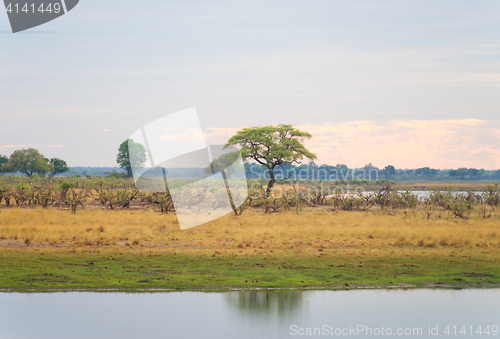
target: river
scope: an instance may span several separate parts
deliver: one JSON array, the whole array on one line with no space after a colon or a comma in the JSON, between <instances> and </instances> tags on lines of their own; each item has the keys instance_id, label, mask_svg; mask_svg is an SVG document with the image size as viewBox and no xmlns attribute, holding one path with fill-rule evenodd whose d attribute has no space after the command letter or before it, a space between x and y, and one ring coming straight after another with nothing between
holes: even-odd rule
<instances>
[{"instance_id":1,"label":"river","mask_svg":"<svg viewBox=\"0 0 500 339\"><path fill-rule=\"evenodd\" d=\"M499 337L498 330L500 323L500 289L470 289L464 290L436 289L331 291L291 291L206 293L196 292L150 293L100 293L78 292L54 293L0 293L0 339L45 338L57 339L62 338L179 338L183 339L196 338L232 339L239 338L350 337L369 338L395 336L414 338L440 338ZM477 331L481 325L481 334Z\"/></svg>"}]
</instances>

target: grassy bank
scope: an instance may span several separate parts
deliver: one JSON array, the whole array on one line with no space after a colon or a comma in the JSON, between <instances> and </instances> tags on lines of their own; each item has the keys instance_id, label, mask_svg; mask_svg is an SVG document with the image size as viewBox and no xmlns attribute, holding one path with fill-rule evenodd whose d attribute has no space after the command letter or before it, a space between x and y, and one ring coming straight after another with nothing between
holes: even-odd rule
<instances>
[{"instance_id":1,"label":"grassy bank","mask_svg":"<svg viewBox=\"0 0 500 339\"><path fill-rule=\"evenodd\" d=\"M137 290L144 289L195 290L221 290L233 288L318 288L339 289L363 287L411 286L466 287L498 286L500 282L500 218L498 212L485 219L474 215L466 220L452 217L445 211L438 211L428 219L424 211L415 210L405 216L402 211L334 212L318 208L298 214L291 212L268 215L252 210L237 218L227 216L205 225L181 231L174 214L162 215L146 210L136 211L122 210L118 211L84 210L75 215L55 209L14 209L2 209L0 216L0 288L6 290L99 289Z\"/></svg>"},{"instance_id":2,"label":"grassy bank","mask_svg":"<svg viewBox=\"0 0 500 339\"><path fill-rule=\"evenodd\" d=\"M95 251L54 249L42 251L12 249L1 252L0 285L2 289L21 291L33 289L40 291L58 289L68 290L77 289L91 290L108 289L130 290L149 289L190 290L225 290L235 288L312 288L339 289L369 287L453 287L457 288L499 286L500 281L499 251L456 250L448 249L396 249L383 251L350 249L338 250L323 250L317 257L287 252L261 255L218 253L208 251L183 253L154 250L129 250L103 249Z\"/></svg>"}]
</instances>

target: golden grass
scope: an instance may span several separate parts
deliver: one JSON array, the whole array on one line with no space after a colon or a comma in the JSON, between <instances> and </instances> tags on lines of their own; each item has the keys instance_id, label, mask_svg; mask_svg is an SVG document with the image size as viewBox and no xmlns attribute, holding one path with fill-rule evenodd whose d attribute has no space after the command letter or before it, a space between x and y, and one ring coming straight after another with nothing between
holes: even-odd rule
<instances>
[{"instance_id":1,"label":"golden grass","mask_svg":"<svg viewBox=\"0 0 500 339\"><path fill-rule=\"evenodd\" d=\"M30 246L48 246L63 243L79 246L113 246L118 247L140 245L146 247L165 247L178 250L190 250L200 248L241 251L245 253L267 251L285 251L316 252L322 248L342 249L347 248L386 249L391 247L486 248L500 248L500 217L498 213L487 219L474 218L467 220L449 218L447 214L428 220L419 212L410 215L405 219L400 212L394 215L378 212L329 212L316 209L298 215L293 212L265 215L259 210L251 210L237 218L229 215L204 225L181 231L178 224L175 214L161 215L149 210L137 211L82 210L75 214L55 209L29 209L13 208L0 210L0 246L7 247L20 242Z\"/></svg>"}]
</instances>

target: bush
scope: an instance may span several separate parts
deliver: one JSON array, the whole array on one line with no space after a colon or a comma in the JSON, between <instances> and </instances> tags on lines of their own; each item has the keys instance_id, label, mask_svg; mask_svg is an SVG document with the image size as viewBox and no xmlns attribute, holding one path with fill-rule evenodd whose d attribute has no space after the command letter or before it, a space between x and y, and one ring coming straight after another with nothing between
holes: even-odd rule
<instances>
[{"instance_id":1,"label":"bush","mask_svg":"<svg viewBox=\"0 0 500 339\"><path fill-rule=\"evenodd\" d=\"M63 190L67 190L70 189L75 188L75 184L70 182L65 181L61 183L58 187Z\"/></svg>"}]
</instances>

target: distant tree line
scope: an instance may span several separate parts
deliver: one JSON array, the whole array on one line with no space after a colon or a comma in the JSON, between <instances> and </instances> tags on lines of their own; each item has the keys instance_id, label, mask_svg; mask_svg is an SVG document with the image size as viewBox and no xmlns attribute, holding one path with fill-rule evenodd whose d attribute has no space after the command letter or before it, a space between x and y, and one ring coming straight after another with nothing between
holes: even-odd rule
<instances>
[{"instance_id":1,"label":"distant tree line","mask_svg":"<svg viewBox=\"0 0 500 339\"><path fill-rule=\"evenodd\" d=\"M125 178L127 177L126 173L118 167L84 167L78 166L80 167L70 167L70 170L65 174L68 176L76 176L99 177L103 177L109 175L115 177L117 176Z\"/></svg>"},{"instance_id":2,"label":"distant tree line","mask_svg":"<svg viewBox=\"0 0 500 339\"><path fill-rule=\"evenodd\" d=\"M293 165L285 163L274 166L273 170L274 180L288 179L293 180L328 180L333 181L342 180L347 182L359 180L369 180L374 181L382 179L398 181L438 181L465 180L469 181L482 180L500 180L500 170L488 170L472 168L444 169L435 169L428 167L413 169L396 169L392 164L379 169L371 163L359 168L349 168L346 164L328 165L317 165L313 160L307 164L299 164ZM128 139L120 145L117 160L120 167L79 167L69 168L64 160L57 158L48 159L37 150L32 148L16 150L9 157L0 155L0 173L20 173L31 177L35 175L42 176L54 176L59 174L93 176L108 176L116 178L122 178L131 177L132 173L131 169L134 164L130 164L129 148L136 153L135 159L139 159L140 164L135 165L143 166L146 158L146 151L143 146ZM269 166L245 162L246 175L250 179L269 179ZM193 169L193 175L199 176L203 169ZM175 176L175 171L180 169L171 169L171 175Z\"/></svg>"},{"instance_id":3,"label":"distant tree line","mask_svg":"<svg viewBox=\"0 0 500 339\"><path fill-rule=\"evenodd\" d=\"M389 165L383 168L377 168L370 163L360 168L350 168L344 164L338 164L334 166L328 165L322 165L318 166L313 162L296 166L290 165L283 165L274 170L277 178L288 178L291 180L329 180L333 181L340 180L348 181L363 180L369 180L374 181L382 179L401 181L413 181L426 180L435 181L458 180L500 180L500 170L489 170L470 168L448 169L434 169L429 167L425 167L414 169L397 169L393 166ZM266 168L254 163L245 163L245 168L248 178L253 179L266 178Z\"/></svg>"}]
</instances>

